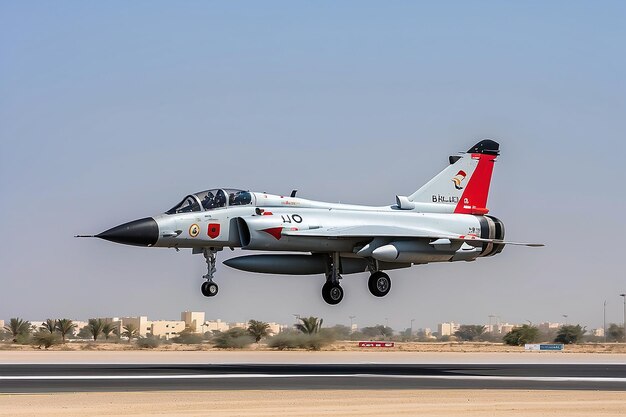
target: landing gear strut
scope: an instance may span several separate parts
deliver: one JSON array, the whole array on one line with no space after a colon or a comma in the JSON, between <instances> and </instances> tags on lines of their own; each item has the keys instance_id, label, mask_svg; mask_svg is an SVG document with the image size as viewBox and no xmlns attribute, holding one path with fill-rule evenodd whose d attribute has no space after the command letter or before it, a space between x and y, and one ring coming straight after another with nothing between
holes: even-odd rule
<instances>
[{"instance_id":1,"label":"landing gear strut","mask_svg":"<svg viewBox=\"0 0 626 417\"><path fill-rule=\"evenodd\" d=\"M338 281L342 278L340 274L341 272L341 261L339 253L333 253L332 257L329 261L329 264L327 268L326 281L322 288L322 296L325 302L331 305L337 305L343 298L344 292Z\"/></svg>"},{"instance_id":2,"label":"landing gear strut","mask_svg":"<svg viewBox=\"0 0 626 417\"><path fill-rule=\"evenodd\" d=\"M216 270L216 250L212 248L208 248L203 250L203 254L205 258L207 265L207 274L202 276L206 281L202 284L201 289L202 294L207 297L212 297L218 294L218 285L213 282L213 277Z\"/></svg>"}]
</instances>

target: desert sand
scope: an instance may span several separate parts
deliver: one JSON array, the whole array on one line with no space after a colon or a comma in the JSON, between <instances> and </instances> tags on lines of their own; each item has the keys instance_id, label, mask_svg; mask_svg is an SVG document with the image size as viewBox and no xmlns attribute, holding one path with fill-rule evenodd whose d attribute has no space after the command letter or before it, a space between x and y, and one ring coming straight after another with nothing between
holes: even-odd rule
<instances>
[{"instance_id":1,"label":"desert sand","mask_svg":"<svg viewBox=\"0 0 626 417\"><path fill-rule=\"evenodd\" d=\"M542 416L626 416L626 392L479 390L338 391L220 391L215 392L197 391L80 393L0 395L0 416L46 416L50 417L87 416L118 416L122 417L151 415L168 416L297 416L409 416L422 415L448 417L469 416Z\"/></svg>"}]
</instances>

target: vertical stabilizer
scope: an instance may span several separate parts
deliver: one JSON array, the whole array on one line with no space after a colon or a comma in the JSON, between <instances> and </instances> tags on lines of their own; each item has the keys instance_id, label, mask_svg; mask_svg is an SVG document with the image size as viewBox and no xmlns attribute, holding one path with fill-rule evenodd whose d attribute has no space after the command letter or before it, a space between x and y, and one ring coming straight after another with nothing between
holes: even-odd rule
<instances>
[{"instance_id":1,"label":"vertical stabilizer","mask_svg":"<svg viewBox=\"0 0 626 417\"><path fill-rule=\"evenodd\" d=\"M488 212L487 201L494 163L499 153L499 144L491 140L483 140L472 147L465 154L450 157L450 165L414 193L408 197L409 201L420 204L442 206L443 211L457 213L482 215Z\"/></svg>"}]
</instances>

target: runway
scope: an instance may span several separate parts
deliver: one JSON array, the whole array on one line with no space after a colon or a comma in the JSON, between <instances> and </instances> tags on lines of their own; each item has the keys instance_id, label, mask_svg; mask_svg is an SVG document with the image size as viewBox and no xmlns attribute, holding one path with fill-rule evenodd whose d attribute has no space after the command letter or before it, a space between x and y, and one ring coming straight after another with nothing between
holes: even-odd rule
<instances>
[{"instance_id":1,"label":"runway","mask_svg":"<svg viewBox=\"0 0 626 417\"><path fill-rule=\"evenodd\" d=\"M317 390L442 389L521 389L544 390L593 390L626 391L626 364L391 364L387 363L369 364L317 364L136 364L0 364L0 393L81 392L104 391L206 390L292 390L313 389Z\"/></svg>"}]
</instances>

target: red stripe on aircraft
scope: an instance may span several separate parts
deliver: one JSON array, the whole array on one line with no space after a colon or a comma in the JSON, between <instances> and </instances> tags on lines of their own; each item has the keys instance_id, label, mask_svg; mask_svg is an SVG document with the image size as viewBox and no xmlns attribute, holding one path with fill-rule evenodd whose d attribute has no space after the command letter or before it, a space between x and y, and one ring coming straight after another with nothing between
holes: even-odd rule
<instances>
[{"instance_id":1,"label":"red stripe on aircraft","mask_svg":"<svg viewBox=\"0 0 626 417\"><path fill-rule=\"evenodd\" d=\"M472 158L479 161L453 213L472 214L485 214L489 211L486 208L490 184L496 155L482 154L472 154Z\"/></svg>"},{"instance_id":2,"label":"red stripe on aircraft","mask_svg":"<svg viewBox=\"0 0 626 417\"><path fill-rule=\"evenodd\" d=\"M272 228L264 229L262 231L267 233L271 235L278 240L280 240L282 236L282 234L281 233L283 228L281 227L276 227Z\"/></svg>"}]
</instances>

